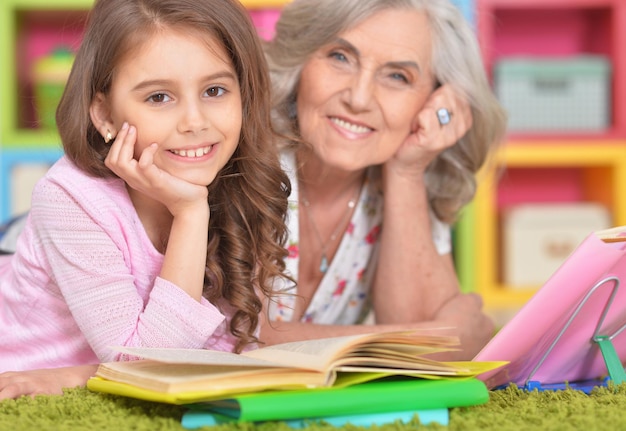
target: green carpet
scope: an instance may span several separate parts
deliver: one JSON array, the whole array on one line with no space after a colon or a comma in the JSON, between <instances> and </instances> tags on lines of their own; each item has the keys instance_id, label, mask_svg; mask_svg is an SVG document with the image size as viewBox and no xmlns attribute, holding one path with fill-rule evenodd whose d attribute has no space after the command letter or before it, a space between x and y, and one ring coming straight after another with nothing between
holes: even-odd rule
<instances>
[{"instance_id":1,"label":"green carpet","mask_svg":"<svg viewBox=\"0 0 626 431\"><path fill-rule=\"evenodd\" d=\"M306 429L317 431L341 429L345 431L366 429L386 431L424 430L479 431L560 430L626 430L626 383L616 388L598 388L589 395L573 390L554 392L525 392L513 387L504 390L491 392L489 403L469 408L456 408L451 410L450 423L447 427L436 424L421 425L417 422L409 424L396 424L367 428L351 426L335 428L321 424L313 424ZM26 397L16 400L0 401L0 430L15 431L29 430L42 431L52 430L57 431L103 430L114 431L138 430L155 431L184 430L180 424L182 407L147 402L92 392L84 388L68 390L63 396L39 396L34 399ZM211 428L216 431L226 430L257 431L284 431L291 430L283 423L265 423L258 425L249 424L223 425Z\"/></svg>"}]
</instances>

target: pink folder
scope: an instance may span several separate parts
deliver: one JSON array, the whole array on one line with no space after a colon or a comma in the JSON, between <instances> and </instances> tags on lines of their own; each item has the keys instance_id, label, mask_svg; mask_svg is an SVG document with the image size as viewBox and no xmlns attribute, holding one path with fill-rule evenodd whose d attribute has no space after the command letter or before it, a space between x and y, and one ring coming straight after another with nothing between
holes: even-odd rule
<instances>
[{"instance_id":1,"label":"pink folder","mask_svg":"<svg viewBox=\"0 0 626 431\"><path fill-rule=\"evenodd\" d=\"M478 376L491 389L510 383L523 387L530 381L551 384L600 378L608 374L607 364L596 340L598 336L607 336L612 343L622 372L626 356L626 271L626 225L590 234L517 314L513 319L504 326L474 359L478 361L510 361L507 366Z\"/></svg>"}]
</instances>

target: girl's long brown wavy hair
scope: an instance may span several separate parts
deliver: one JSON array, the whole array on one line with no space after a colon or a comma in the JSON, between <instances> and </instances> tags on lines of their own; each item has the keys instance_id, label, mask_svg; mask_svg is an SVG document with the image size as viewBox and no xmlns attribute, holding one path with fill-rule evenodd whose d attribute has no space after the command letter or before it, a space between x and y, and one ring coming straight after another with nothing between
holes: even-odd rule
<instances>
[{"instance_id":1,"label":"girl's long brown wavy hair","mask_svg":"<svg viewBox=\"0 0 626 431\"><path fill-rule=\"evenodd\" d=\"M209 187L209 202L211 214L204 296L214 304L222 297L235 309L228 328L238 340L234 350L239 352L248 344L258 341L255 335L263 303L256 290L270 296L274 279L284 277L287 230L285 222L290 184L280 165L270 118L270 82L265 61L258 37L245 8L236 0L97 0L90 14L88 25L56 114L56 120L66 155L81 169L96 177L109 177L115 175L103 164L109 147L91 122L88 109L97 92L107 93L110 88L116 65L126 56L141 48L143 42L160 29L170 28L201 36L207 36L222 43L238 76L243 106L243 122L239 144L233 156Z\"/></svg>"}]
</instances>

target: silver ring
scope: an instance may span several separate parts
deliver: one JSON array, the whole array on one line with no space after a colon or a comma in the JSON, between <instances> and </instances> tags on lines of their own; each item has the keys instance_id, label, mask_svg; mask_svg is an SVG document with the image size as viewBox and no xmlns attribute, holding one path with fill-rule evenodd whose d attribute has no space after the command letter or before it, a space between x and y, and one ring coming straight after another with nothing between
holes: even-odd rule
<instances>
[{"instance_id":1,"label":"silver ring","mask_svg":"<svg viewBox=\"0 0 626 431\"><path fill-rule=\"evenodd\" d=\"M441 108L436 111L436 113L437 117L440 124L442 126L449 124L451 120L451 118L453 114L445 108Z\"/></svg>"}]
</instances>

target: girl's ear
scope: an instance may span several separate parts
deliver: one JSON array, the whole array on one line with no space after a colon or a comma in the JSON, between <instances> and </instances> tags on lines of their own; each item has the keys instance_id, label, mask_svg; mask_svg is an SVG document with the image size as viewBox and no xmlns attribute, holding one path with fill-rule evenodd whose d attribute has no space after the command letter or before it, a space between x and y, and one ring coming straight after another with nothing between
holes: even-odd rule
<instances>
[{"instance_id":1,"label":"girl's ear","mask_svg":"<svg viewBox=\"0 0 626 431\"><path fill-rule=\"evenodd\" d=\"M97 92L90 106L90 114L91 120L95 127L107 143L113 139L117 133L111 115L109 104L106 97L102 92Z\"/></svg>"}]
</instances>

